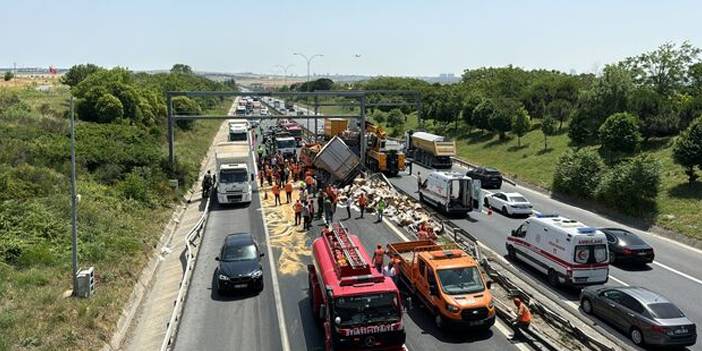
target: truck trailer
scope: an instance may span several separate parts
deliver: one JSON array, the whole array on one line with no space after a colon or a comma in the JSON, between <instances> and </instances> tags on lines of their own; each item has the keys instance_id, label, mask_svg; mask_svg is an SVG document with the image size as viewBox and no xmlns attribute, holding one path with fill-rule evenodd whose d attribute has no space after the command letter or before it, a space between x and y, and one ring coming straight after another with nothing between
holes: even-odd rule
<instances>
[{"instance_id":1,"label":"truck trailer","mask_svg":"<svg viewBox=\"0 0 702 351\"><path fill-rule=\"evenodd\" d=\"M445 137L425 132L415 132L409 131L406 135L406 148L408 156L413 158L415 162L431 168L452 168L452 157L456 156L456 146L455 141L448 141Z\"/></svg>"},{"instance_id":2,"label":"truck trailer","mask_svg":"<svg viewBox=\"0 0 702 351\"><path fill-rule=\"evenodd\" d=\"M328 177L331 182L335 182L341 185L345 185L351 182L360 171L361 166L359 158L339 137L335 136L320 149L313 161L313 165L318 169L324 170L328 173Z\"/></svg>"},{"instance_id":3,"label":"truck trailer","mask_svg":"<svg viewBox=\"0 0 702 351\"><path fill-rule=\"evenodd\" d=\"M314 240L312 244L313 264L308 265L308 292L313 315L321 325L326 351L337 350L403 350L406 337L402 319L401 297L398 288L389 277L385 277L371 266L371 260L357 237L351 234L340 223L336 223L329 229L323 229L320 237Z\"/></svg>"},{"instance_id":4,"label":"truck trailer","mask_svg":"<svg viewBox=\"0 0 702 351\"><path fill-rule=\"evenodd\" d=\"M243 144L239 142L226 142L215 145L216 179L215 186L218 204L249 203L252 201L252 183L254 177L251 171L250 162L250 149L248 144Z\"/></svg>"}]
</instances>

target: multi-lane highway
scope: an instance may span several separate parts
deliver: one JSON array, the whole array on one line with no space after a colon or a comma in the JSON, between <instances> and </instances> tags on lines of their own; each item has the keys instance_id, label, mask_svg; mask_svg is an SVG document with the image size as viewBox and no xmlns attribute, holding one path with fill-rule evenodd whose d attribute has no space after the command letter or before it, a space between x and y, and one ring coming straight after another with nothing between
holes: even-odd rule
<instances>
[{"instance_id":1,"label":"multi-lane highway","mask_svg":"<svg viewBox=\"0 0 702 351\"><path fill-rule=\"evenodd\" d=\"M293 240L281 240L278 233L268 233L263 225L264 212L277 210L266 203L263 208L256 191L253 202L247 206L229 207L213 206L205 231L175 343L175 350L323 350L322 335L312 316L308 300L306 264L311 263L309 255L305 253L319 232L322 222L316 220L312 230ZM259 294L242 294L220 295L214 288L217 256L225 236L235 232L249 232L253 234L265 253L272 253L263 259L265 289ZM469 348L476 350L527 350L524 343L513 344L506 338L511 330L500 320L490 331L482 333L447 333L437 329L428 313L420 306L410 306L403 317L407 335L406 346L408 350L463 350ZM350 230L359 237L370 253L377 243L395 242L403 240L402 234L383 223L374 223L374 216L357 219L358 213L354 211L352 219L345 219L345 210L336 214Z\"/></svg>"}]
</instances>

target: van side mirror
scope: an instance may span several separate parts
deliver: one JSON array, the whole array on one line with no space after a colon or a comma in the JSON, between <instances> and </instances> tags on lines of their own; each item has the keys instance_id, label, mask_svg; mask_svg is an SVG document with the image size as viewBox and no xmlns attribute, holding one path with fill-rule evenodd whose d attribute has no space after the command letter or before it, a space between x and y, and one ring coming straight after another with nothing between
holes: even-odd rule
<instances>
[{"instance_id":1,"label":"van side mirror","mask_svg":"<svg viewBox=\"0 0 702 351\"><path fill-rule=\"evenodd\" d=\"M218 255L216 258L215 256L215 261L220 261L220 257Z\"/></svg>"},{"instance_id":2,"label":"van side mirror","mask_svg":"<svg viewBox=\"0 0 702 351\"><path fill-rule=\"evenodd\" d=\"M493 282L490 280L489 279L486 283L486 285L487 289L491 289L492 287Z\"/></svg>"},{"instance_id":3,"label":"van side mirror","mask_svg":"<svg viewBox=\"0 0 702 351\"><path fill-rule=\"evenodd\" d=\"M429 291L430 295L434 296L438 296L438 289L436 285L430 285L429 287Z\"/></svg>"},{"instance_id":4,"label":"van side mirror","mask_svg":"<svg viewBox=\"0 0 702 351\"><path fill-rule=\"evenodd\" d=\"M516 236L516 230L512 229L514 230L511 230L511 236Z\"/></svg>"}]
</instances>

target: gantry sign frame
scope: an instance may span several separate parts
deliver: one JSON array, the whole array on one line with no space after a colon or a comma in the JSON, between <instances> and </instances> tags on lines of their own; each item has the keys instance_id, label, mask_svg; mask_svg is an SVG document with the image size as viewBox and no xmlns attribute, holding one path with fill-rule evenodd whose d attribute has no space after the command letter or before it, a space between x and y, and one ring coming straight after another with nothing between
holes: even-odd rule
<instances>
[{"instance_id":1,"label":"gantry sign frame","mask_svg":"<svg viewBox=\"0 0 702 351\"><path fill-rule=\"evenodd\" d=\"M421 97L419 92L410 90L351 90L347 91L325 91L303 92L259 92L249 91L245 92L233 91L166 91L167 106L168 148L169 161L172 167L175 165L175 150L174 146L175 136L175 122L180 120L215 119L223 120L230 119L260 120L265 119L313 119L326 118L360 119L360 126L365 126L366 118L366 108L371 107L414 106L421 115ZM247 115L243 116L221 115L174 115L173 98L178 96L195 97L234 97L247 96L270 97L313 97L315 101L315 115L299 115L295 116L279 115ZM360 114L338 115L317 115L320 106L360 107ZM395 102L367 103L367 95L410 95L415 102ZM358 104L326 103L319 103L319 97L341 97L353 99L357 99ZM360 133L361 161L365 166L365 157L366 147L365 132ZM315 126L315 137L317 134L317 126Z\"/></svg>"}]
</instances>

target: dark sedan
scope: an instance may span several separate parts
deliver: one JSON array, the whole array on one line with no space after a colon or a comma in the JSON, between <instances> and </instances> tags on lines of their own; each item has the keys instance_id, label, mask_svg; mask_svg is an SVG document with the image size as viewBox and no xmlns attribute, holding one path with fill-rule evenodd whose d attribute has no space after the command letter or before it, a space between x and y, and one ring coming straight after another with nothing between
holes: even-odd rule
<instances>
[{"instance_id":1,"label":"dark sedan","mask_svg":"<svg viewBox=\"0 0 702 351\"><path fill-rule=\"evenodd\" d=\"M473 179L479 179L481 182L481 187L487 189L500 189L502 184L502 175L497 169L491 168L477 167L479 168L472 168L467 171L466 175Z\"/></svg>"},{"instance_id":2,"label":"dark sedan","mask_svg":"<svg viewBox=\"0 0 702 351\"><path fill-rule=\"evenodd\" d=\"M607 237L610 254L611 263L623 263L646 264L653 262L654 258L654 251L652 247L635 234L623 229L613 228L599 228Z\"/></svg>"},{"instance_id":3,"label":"dark sedan","mask_svg":"<svg viewBox=\"0 0 702 351\"><path fill-rule=\"evenodd\" d=\"M264 255L259 249L252 235L248 233L229 234L225 239L220 254L216 259L219 263L217 271L217 288L219 292L223 292L238 289L254 289L258 291L263 291L263 272L260 260Z\"/></svg>"},{"instance_id":4,"label":"dark sedan","mask_svg":"<svg viewBox=\"0 0 702 351\"><path fill-rule=\"evenodd\" d=\"M681 347L694 345L696 341L696 325L692 322L673 304L663 297L649 290L639 287L613 287L599 286L584 288L581 293L581 308L585 313L595 315L627 334L635 345L652 345Z\"/></svg>"}]
</instances>

